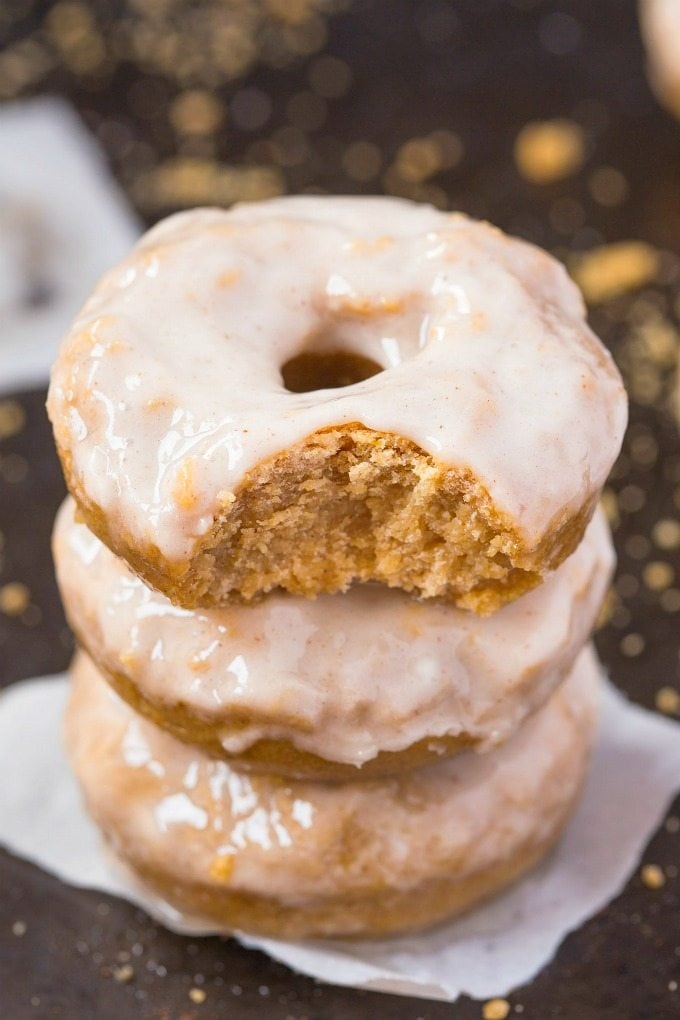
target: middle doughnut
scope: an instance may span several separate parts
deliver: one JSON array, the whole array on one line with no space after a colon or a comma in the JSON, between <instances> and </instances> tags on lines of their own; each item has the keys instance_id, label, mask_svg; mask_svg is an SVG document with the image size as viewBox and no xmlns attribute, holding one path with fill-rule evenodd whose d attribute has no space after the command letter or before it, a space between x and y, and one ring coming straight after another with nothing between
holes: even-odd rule
<instances>
[{"instance_id":1,"label":"middle doughnut","mask_svg":"<svg viewBox=\"0 0 680 1020\"><path fill-rule=\"evenodd\" d=\"M580 546L541 586L486 619L430 600L426 605L399 591L367 584L312 600L278 593L253 606L189 611L175 606L150 588L75 518L73 501L68 499L59 513L53 539L58 579L68 619L81 645L119 694L139 712L180 739L247 768L293 777L342 780L396 773L473 746L482 750L503 743L531 713L543 705L571 668L592 629L611 576L613 552L604 514L597 512Z\"/></svg>"}]
</instances>

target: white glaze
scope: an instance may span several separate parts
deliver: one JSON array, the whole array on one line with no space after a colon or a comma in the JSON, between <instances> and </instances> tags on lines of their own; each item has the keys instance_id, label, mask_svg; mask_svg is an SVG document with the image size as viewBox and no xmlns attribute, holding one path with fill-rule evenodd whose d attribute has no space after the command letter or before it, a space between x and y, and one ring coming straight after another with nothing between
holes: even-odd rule
<instances>
[{"instance_id":1,"label":"white glaze","mask_svg":"<svg viewBox=\"0 0 680 1020\"><path fill-rule=\"evenodd\" d=\"M370 585L356 586L344 594L320 596L315 601L276 593L254 606L191 611L178 608L148 587L81 524L74 523L72 500L67 500L57 519L54 547L59 583L68 616L100 667L129 676L149 700L162 707L184 703L202 720L214 725L226 749L235 754L261 738L288 739L298 748L330 760L360 765L384 750L399 751L424 738L468 734L485 749L507 739L527 715L546 700L571 667L592 628L611 575L613 554L608 528L601 510L596 513L579 548L544 584L486 619L436 602L421 603L396 590ZM245 716L253 721L244 728L234 726Z\"/></svg>"},{"instance_id":2,"label":"white glaze","mask_svg":"<svg viewBox=\"0 0 680 1020\"><path fill-rule=\"evenodd\" d=\"M576 513L602 485L620 446L627 416L623 385L610 357L586 325L581 297L561 266L540 249L507 237L488 225L397 199L296 197L237 207L231 211L199 210L171 217L147 233L126 261L104 277L67 336L52 374L48 406L59 445L69 453L76 481L105 514L112 535L156 545L166 560L184 562L250 468L319 429L354 422L409 438L446 465L470 468L532 547L559 513ZM386 367L381 374L346 388L294 394L284 390L279 368L321 334L310 346L362 353Z\"/></svg>"},{"instance_id":3,"label":"white glaze","mask_svg":"<svg viewBox=\"0 0 680 1020\"><path fill-rule=\"evenodd\" d=\"M207 882L271 897L291 906L313 902L315 898L394 888L406 890L443 875L455 880L534 848L559 828L580 785L593 735L598 687L598 666L591 649L584 650L566 684L505 745L487 757L469 753L398 778L335 785L280 781L238 773L224 762L209 759L140 719L112 692L84 658L76 665L73 696L67 717L68 751L95 817L124 857L177 875L178 882ZM215 877L215 864L229 860L227 877ZM133 743L138 754L131 759L126 747Z\"/></svg>"}]
</instances>

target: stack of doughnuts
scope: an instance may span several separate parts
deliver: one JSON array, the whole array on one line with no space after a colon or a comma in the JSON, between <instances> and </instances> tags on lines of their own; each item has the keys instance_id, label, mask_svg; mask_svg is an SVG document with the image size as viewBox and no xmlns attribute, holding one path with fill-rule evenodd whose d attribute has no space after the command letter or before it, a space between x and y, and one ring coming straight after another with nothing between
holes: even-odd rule
<instances>
[{"instance_id":1,"label":"stack of doughnuts","mask_svg":"<svg viewBox=\"0 0 680 1020\"><path fill-rule=\"evenodd\" d=\"M513 880L547 853L568 820L584 778L596 720L598 665L588 641L611 577L614 552L597 497L619 450L626 421L626 396L612 359L586 325L581 297L559 265L545 253L483 224L402 200L300 197L172 216L145 234L128 259L103 277L66 337L52 375L48 407L70 494L57 519L53 549L65 610L79 643L66 722L67 748L90 812L115 855L145 887L175 909L217 928L291 937L384 935L424 927L451 916Z\"/></svg>"}]
</instances>

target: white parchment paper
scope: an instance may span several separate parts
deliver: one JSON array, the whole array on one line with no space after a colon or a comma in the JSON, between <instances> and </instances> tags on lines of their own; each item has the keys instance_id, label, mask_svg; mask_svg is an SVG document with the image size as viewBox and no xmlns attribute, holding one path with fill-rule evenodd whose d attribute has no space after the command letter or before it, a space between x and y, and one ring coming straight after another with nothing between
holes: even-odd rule
<instances>
[{"instance_id":1,"label":"white parchment paper","mask_svg":"<svg viewBox=\"0 0 680 1020\"><path fill-rule=\"evenodd\" d=\"M372 942L330 942L297 943L237 935L242 944L260 949L296 970L331 983L452 1001L463 992L482 999L505 994L530 979L551 959L563 938L616 896L638 864L642 850L658 824L674 792L680 788L680 725L628 703L609 683L604 686L599 737L584 798L566 834L549 860L509 891L460 919L423 935ZM68 684L63 676L18 683L0 697L0 772L8 778L0 793L0 840L10 851L27 858L70 884L109 892L142 906L173 930L199 935L215 931L150 899L111 868L94 829L83 810L61 746L61 720Z\"/></svg>"}]
</instances>

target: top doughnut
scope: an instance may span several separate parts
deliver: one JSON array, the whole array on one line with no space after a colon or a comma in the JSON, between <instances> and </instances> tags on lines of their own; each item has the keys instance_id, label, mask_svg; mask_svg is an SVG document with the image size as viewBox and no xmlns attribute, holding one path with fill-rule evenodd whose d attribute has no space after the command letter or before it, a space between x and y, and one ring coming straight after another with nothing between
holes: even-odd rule
<instances>
[{"instance_id":1,"label":"top doughnut","mask_svg":"<svg viewBox=\"0 0 680 1020\"><path fill-rule=\"evenodd\" d=\"M186 608L250 600L278 587L309 596L344 589L354 580L372 580L488 614L537 584L577 546L620 446L627 418L622 381L609 355L585 323L582 297L561 266L543 251L463 216L396 199L296 197L238 206L228 212L208 209L174 215L148 232L125 261L102 279L69 332L52 373L48 408L69 487L88 526L150 584Z\"/></svg>"}]
</instances>

